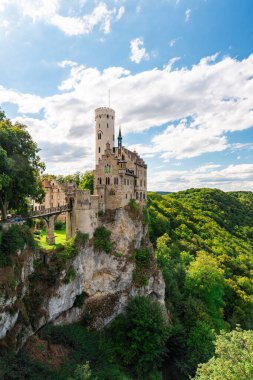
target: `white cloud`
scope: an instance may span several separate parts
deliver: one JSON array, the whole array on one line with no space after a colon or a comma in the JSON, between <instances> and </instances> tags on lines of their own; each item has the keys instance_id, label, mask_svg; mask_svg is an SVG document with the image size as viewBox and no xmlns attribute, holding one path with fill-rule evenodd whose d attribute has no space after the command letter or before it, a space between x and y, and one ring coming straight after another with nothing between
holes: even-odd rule
<instances>
[{"instance_id":1,"label":"white cloud","mask_svg":"<svg viewBox=\"0 0 253 380\"><path fill-rule=\"evenodd\" d=\"M125 7L123 6L121 6L118 11L116 18L116 21L119 21L121 19L125 12Z\"/></svg>"},{"instance_id":2,"label":"white cloud","mask_svg":"<svg viewBox=\"0 0 253 380\"><path fill-rule=\"evenodd\" d=\"M144 46L144 40L141 36L140 38L133 39L130 43L130 47L131 51L130 60L138 64L144 59L147 60L149 59L149 55L146 51L145 47Z\"/></svg>"},{"instance_id":3,"label":"white cloud","mask_svg":"<svg viewBox=\"0 0 253 380\"><path fill-rule=\"evenodd\" d=\"M177 40L178 39L171 39L169 42L169 46L172 47L174 46Z\"/></svg>"},{"instance_id":4,"label":"white cloud","mask_svg":"<svg viewBox=\"0 0 253 380\"><path fill-rule=\"evenodd\" d=\"M111 104L116 111L116 125L121 123L125 135L130 132L142 132L151 128L163 125L147 145L135 145L138 151L146 156L154 155L161 161L199 156L206 153L219 152L229 149L239 155L239 149L250 149L253 144L228 144L227 133L247 129L253 126L252 96L253 92L253 55L241 61L227 57L216 61L218 56L206 57L191 68L172 69L174 68L155 69L133 74L121 67L111 67L102 71L69 61L62 61L59 65L70 72L59 85L59 93L52 96L44 97L21 93L13 89L0 87L0 102L4 109L4 102L18 105L21 120L28 124L34 138L43 148L42 155L46 155L49 169L57 170L56 161L50 161L50 157L47 153L47 142L71 145L84 154L80 162L79 156L70 165L80 165L93 167L94 131L94 108L108 104L107 93L111 89ZM61 150L61 156L57 155L59 161L68 162L67 148Z\"/></svg>"},{"instance_id":5,"label":"white cloud","mask_svg":"<svg viewBox=\"0 0 253 380\"><path fill-rule=\"evenodd\" d=\"M188 8L185 12L185 22L188 22L190 20L191 14L191 9Z\"/></svg>"},{"instance_id":6,"label":"white cloud","mask_svg":"<svg viewBox=\"0 0 253 380\"><path fill-rule=\"evenodd\" d=\"M24 16L31 18L34 23L40 21L56 26L67 35L71 36L78 35L90 34L96 26L99 26L100 30L106 34L110 32L111 22L120 20L124 13L125 8L122 6L118 8L117 6L109 9L105 2L99 2L90 13L84 14L82 9L85 4L86 3L81 0L81 8L77 9L79 15L74 17L60 14L60 8L62 1L58 0L0 0L0 12L3 12L10 5L14 5L20 12Z\"/></svg>"},{"instance_id":7,"label":"white cloud","mask_svg":"<svg viewBox=\"0 0 253 380\"><path fill-rule=\"evenodd\" d=\"M199 188L204 187L219 188L225 191L242 190L249 190L253 188L253 164L240 164L236 165L230 165L222 169L219 165L206 165L190 170L162 170L153 175L148 182L149 190L156 191L156 190L165 191L177 191L189 188Z\"/></svg>"}]
</instances>

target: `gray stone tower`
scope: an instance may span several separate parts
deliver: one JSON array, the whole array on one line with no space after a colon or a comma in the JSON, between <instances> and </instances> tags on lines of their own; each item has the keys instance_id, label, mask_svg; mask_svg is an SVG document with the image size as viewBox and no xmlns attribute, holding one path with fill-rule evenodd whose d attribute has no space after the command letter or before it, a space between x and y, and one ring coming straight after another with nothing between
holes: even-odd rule
<instances>
[{"instance_id":1,"label":"gray stone tower","mask_svg":"<svg viewBox=\"0 0 253 380\"><path fill-rule=\"evenodd\" d=\"M113 109L106 107L100 107L95 110L95 115L96 131L95 135L96 143L96 164L98 164L104 153L106 148L106 144L109 142L111 150L114 146L114 138L115 138L114 134L115 112Z\"/></svg>"}]
</instances>

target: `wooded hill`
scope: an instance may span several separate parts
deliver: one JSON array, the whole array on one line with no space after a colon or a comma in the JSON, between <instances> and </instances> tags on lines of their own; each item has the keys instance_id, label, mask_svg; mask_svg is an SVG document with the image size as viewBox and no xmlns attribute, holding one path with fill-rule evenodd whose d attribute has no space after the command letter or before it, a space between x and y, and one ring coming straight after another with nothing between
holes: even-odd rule
<instances>
[{"instance_id":1,"label":"wooded hill","mask_svg":"<svg viewBox=\"0 0 253 380\"><path fill-rule=\"evenodd\" d=\"M197 364L206 361L212 356L214 348L213 341L215 336L221 329L228 331L235 328L238 323L243 329L252 329L253 311L253 192L232 192L226 193L220 190L203 188L204 189L192 189L166 195L160 195L156 193L149 193L148 203L150 222L150 237L156 248L156 254L159 265L163 272L166 283L166 301L170 314L172 325L171 334L168 344L168 357L165 364L177 379L194 374Z\"/></svg>"}]
</instances>

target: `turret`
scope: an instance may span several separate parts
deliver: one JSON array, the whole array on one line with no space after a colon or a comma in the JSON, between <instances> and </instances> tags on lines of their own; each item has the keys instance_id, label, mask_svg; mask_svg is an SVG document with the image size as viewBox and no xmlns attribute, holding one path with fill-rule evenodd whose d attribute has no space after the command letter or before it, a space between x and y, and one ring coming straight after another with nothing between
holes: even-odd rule
<instances>
[{"instance_id":1,"label":"turret","mask_svg":"<svg viewBox=\"0 0 253 380\"><path fill-rule=\"evenodd\" d=\"M95 110L96 133L95 135L96 143L96 165L102 157L106 148L106 144L109 143L112 150L114 146L114 132L115 112L113 109L106 107L100 107Z\"/></svg>"},{"instance_id":2,"label":"turret","mask_svg":"<svg viewBox=\"0 0 253 380\"><path fill-rule=\"evenodd\" d=\"M118 142L118 149L119 155L121 155L122 145L122 139L121 130L121 126L119 127Z\"/></svg>"}]
</instances>

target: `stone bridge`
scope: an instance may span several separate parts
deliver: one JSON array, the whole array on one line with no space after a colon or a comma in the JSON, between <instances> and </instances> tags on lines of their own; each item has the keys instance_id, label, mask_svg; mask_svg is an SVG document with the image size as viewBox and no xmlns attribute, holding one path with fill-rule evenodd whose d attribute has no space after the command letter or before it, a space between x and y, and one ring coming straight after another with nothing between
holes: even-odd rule
<instances>
[{"instance_id":1,"label":"stone bridge","mask_svg":"<svg viewBox=\"0 0 253 380\"><path fill-rule=\"evenodd\" d=\"M71 203L57 207L47 208L42 210L38 210L29 212L29 214L22 219L24 219L29 220L27 219L42 218L46 221L46 240L49 245L54 245L55 243L54 227L55 221L60 214L64 212L66 212L71 213L72 209ZM66 232L67 238L69 238L68 229ZM71 218L67 218L68 221Z\"/></svg>"}]
</instances>

